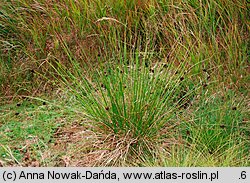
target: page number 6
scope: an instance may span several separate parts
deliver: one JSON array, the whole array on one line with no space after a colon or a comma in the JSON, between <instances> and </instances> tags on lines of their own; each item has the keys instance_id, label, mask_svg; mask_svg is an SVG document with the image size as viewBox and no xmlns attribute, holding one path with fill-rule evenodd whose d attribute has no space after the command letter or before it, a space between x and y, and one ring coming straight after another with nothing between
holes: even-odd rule
<instances>
[{"instance_id":1,"label":"page number 6","mask_svg":"<svg viewBox=\"0 0 250 183\"><path fill-rule=\"evenodd\" d=\"M246 179L246 171L243 171L242 170L240 179Z\"/></svg>"}]
</instances>

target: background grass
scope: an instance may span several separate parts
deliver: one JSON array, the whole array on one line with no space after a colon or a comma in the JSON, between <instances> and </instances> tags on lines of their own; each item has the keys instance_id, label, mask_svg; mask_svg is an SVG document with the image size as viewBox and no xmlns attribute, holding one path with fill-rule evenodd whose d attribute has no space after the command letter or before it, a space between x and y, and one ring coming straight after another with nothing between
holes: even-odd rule
<instances>
[{"instance_id":1,"label":"background grass","mask_svg":"<svg viewBox=\"0 0 250 183\"><path fill-rule=\"evenodd\" d=\"M16 1L4 0L0 3L0 96L1 161L1 165L23 166L159 166L249 166L249 57L249 6L246 1L215 0L209 1L162 0L86 1L14 0ZM197 162L193 157L200 157L201 161ZM20 145L11 143L20 141Z\"/></svg>"}]
</instances>

